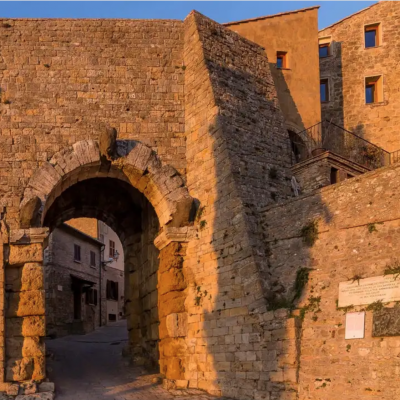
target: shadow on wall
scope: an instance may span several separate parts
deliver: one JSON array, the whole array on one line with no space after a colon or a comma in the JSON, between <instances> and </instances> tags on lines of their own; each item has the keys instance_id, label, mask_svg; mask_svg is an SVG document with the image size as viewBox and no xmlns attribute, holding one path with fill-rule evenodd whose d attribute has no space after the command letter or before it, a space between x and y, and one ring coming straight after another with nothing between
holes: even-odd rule
<instances>
[{"instance_id":1,"label":"shadow on wall","mask_svg":"<svg viewBox=\"0 0 400 400\"><path fill-rule=\"evenodd\" d=\"M333 54L324 58L320 58L320 80L328 80L329 92L329 101L325 102L321 102L321 121L325 120L333 122L341 127L345 127L343 103L344 99L343 94L342 54L342 43L333 41L331 47Z\"/></svg>"},{"instance_id":2,"label":"shadow on wall","mask_svg":"<svg viewBox=\"0 0 400 400\"><path fill-rule=\"evenodd\" d=\"M242 110L238 115L230 114L218 97L218 88L216 102L220 109L219 115L208 130L209 135L214 139L213 154L215 165L216 198L212 215L208 216L211 210L203 210L199 223L200 235L206 236L209 228L212 233L212 249L216 265L217 292L212 299L207 287L195 283L194 293L189 293L189 301L193 301L202 308L204 333L197 331L196 338L205 335L206 357L213 365L204 364L206 371L202 373L206 379L214 381L211 393L243 400L258 398L281 400L295 399L298 391L302 329L302 319L292 315L291 310L300 307L309 307L304 295L309 272L313 267L313 260L308 247L302 246L302 236L313 235L314 211L304 218L309 220L309 226L300 226L296 223L297 215L285 216L279 203L291 199L289 162L286 149L290 141L279 109L252 77L241 71L227 69L214 64L210 67L213 76L235 76L235 81L224 80L224 89L234 105L233 109ZM260 213L271 208L275 209L275 223L296 227L294 235L290 238L272 235L269 228L270 221L260 222ZM315 205L327 224L332 216L319 199ZM234 91L244 83L250 96L235 95ZM259 118L253 119L254 112L246 112L253 109L254 93L258 95L257 111ZM276 260L276 253L283 246L287 255L286 260ZM272 124L266 126L261 115L267 116ZM249 138L238 152L238 144L244 141L244 137ZM280 125L282 129L277 130L272 128ZM286 133L284 138L279 132Z\"/></svg>"},{"instance_id":3,"label":"shadow on wall","mask_svg":"<svg viewBox=\"0 0 400 400\"><path fill-rule=\"evenodd\" d=\"M277 68L275 63L269 63L271 73L277 90L278 99L284 116L287 127L288 130L293 130L297 133L304 130L308 128L306 125L305 127L295 102L292 96L289 88L285 79L282 69Z\"/></svg>"}]
</instances>

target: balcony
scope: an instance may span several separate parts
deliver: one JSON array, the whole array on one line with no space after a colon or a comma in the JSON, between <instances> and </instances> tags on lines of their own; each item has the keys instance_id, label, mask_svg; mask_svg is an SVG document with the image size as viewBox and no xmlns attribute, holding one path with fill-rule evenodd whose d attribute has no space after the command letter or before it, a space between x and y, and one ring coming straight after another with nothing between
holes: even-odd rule
<instances>
[{"instance_id":1,"label":"balcony","mask_svg":"<svg viewBox=\"0 0 400 400\"><path fill-rule=\"evenodd\" d=\"M376 169L391 164L395 159L400 161L400 152L390 153L351 132L329 121L323 121L297 134L290 133L291 148L290 153L292 165L302 162L326 152L332 153L355 164L360 167L370 170Z\"/></svg>"},{"instance_id":2,"label":"balcony","mask_svg":"<svg viewBox=\"0 0 400 400\"><path fill-rule=\"evenodd\" d=\"M289 132L290 142L290 155L292 166L292 171L298 182L302 193L310 193L316 189L346 180L353 177L400 161L400 150L390 153L347 130L329 121L323 121L299 133Z\"/></svg>"}]
</instances>

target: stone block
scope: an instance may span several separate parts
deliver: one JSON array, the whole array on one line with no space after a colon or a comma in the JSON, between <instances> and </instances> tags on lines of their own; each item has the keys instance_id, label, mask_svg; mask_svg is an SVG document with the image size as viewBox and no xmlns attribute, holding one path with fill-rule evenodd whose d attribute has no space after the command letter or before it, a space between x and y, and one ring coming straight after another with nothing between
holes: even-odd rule
<instances>
[{"instance_id":1,"label":"stone block","mask_svg":"<svg viewBox=\"0 0 400 400\"><path fill-rule=\"evenodd\" d=\"M17 400L54 400L54 393L49 392L45 392L43 393L38 393L26 395L19 395L14 399Z\"/></svg>"},{"instance_id":2,"label":"stone block","mask_svg":"<svg viewBox=\"0 0 400 400\"><path fill-rule=\"evenodd\" d=\"M38 388L40 393L45 392L50 392L54 393L55 391L55 384L52 382L44 382L40 383Z\"/></svg>"},{"instance_id":3,"label":"stone block","mask_svg":"<svg viewBox=\"0 0 400 400\"><path fill-rule=\"evenodd\" d=\"M34 360L31 358L19 358L17 359L11 359L7 360L6 367L5 375L6 381L23 381L31 379L34 369Z\"/></svg>"},{"instance_id":4,"label":"stone block","mask_svg":"<svg viewBox=\"0 0 400 400\"><path fill-rule=\"evenodd\" d=\"M10 250L8 263L11 265L16 265L28 263L33 262L39 262L43 261L43 248L41 243L34 243L27 245L10 245Z\"/></svg>"},{"instance_id":5,"label":"stone block","mask_svg":"<svg viewBox=\"0 0 400 400\"><path fill-rule=\"evenodd\" d=\"M45 315L45 296L44 291L40 290L29 291L12 293L6 293L7 304L6 313L6 317L17 317L34 316Z\"/></svg>"},{"instance_id":6,"label":"stone block","mask_svg":"<svg viewBox=\"0 0 400 400\"><path fill-rule=\"evenodd\" d=\"M6 336L9 337L21 336L26 337L36 336L43 337L46 335L45 328L45 316L31 316L27 317L6 318Z\"/></svg>"},{"instance_id":7,"label":"stone block","mask_svg":"<svg viewBox=\"0 0 400 400\"><path fill-rule=\"evenodd\" d=\"M44 342L38 337L27 337L25 338L21 337L16 338L6 338L6 355L11 358L18 358L22 356L24 358L28 358L41 357L45 355L45 349Z\"/></svg>"},{"instance_id":8,"label":"stone block","mask_svg":"<svg viewBox=\"0 0 400 400\"><path fill-rule=\"evenodd\" d=\"M166 316L166 325L168 333L169 336L174 338L177 337L184 337L187 335L188 329L188 322L187 324L188 317L186 312L184 313L174 313Z\"/></svg>"},{"instance_id":9,"label":"stone block","mask_svg":"<svg viewBox=\"0 0 400 400\"><path fill-rule=\"evenodd\" d=\"M400 336L400 308L397 307L393 308L384 308L381 310L373 313L373 318L372 335L373 337L396 336Z\"/></svg>"},{"instance_id":10,"label":"stone block","mask_svg":"<svg viewBox=\"0 0 400 400\"><path fill-rule=\"evenodd\" d=\"M183 357L187 355L187 345L184 339L180 338L167 338L160 341L159 346L160 353L165 357Z\"/></svg>"},{"instance_id":11,"label":"stone block","mask_svg":"<svg viewBox=\"0 0 400 400\"><path fill-rule=\"evenodd\" d=\"M15 268L7 268L5 273L6 289L9 291L15 291L40 290L44 289L43 276L43 269L41 264L30 263L26 263L21 267Z\"/></svg>"},{"instance_id":12,"label":"stone block","mask_svg":"<svg viewBox=\"0 0 400 400\"><path fill-rule=\"evenodd\" d=\"M186 299L186 294L182 291L177 292L169 292L163 295L159 295L159 315L160 319L170 314L175 313L180 313L185 311L185 307L184 303Z\"/></svg>"}]
</instances>

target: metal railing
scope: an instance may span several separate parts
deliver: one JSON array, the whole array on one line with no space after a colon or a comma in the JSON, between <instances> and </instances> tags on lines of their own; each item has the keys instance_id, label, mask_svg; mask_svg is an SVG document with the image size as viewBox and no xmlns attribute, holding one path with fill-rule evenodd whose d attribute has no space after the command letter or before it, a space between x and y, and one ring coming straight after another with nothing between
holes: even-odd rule
<instances>
[{"instance_id":1,"label":"metal railing","mask_svg":"<svg viewBox=\"0 0 400 400\"><path fill-rule=\"evenodd\" d=\"M400 162L400 150L397 150L397 151L390 153L390 163L393 164Z\"/></svg>"},{"instance_id":2,"label":"metal railing","mask_svg":"<svg viewBox=\"0 0 400 400\"><path fill-rule=\"evenodd\" d=\"M353 162L372 170L391 164L393 158L390 153L364 139L349 131L329 121L323 121L299 133L289 133L291 145L290 153L292 165L300 162L322 153L326 151L330 151ZM400 160L400 150L396 156Z\"/></svg>"}]
</instances>

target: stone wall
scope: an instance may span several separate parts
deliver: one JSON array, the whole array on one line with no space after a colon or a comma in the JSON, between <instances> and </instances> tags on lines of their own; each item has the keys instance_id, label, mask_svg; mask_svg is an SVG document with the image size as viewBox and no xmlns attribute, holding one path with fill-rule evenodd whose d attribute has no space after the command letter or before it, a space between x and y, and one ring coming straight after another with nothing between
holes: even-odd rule
<instances>
[{"instance_id":1,"label":"stone wall","mask_svg":"<svg viewBox=\"0 0 400 400\"><path fill-rule=\"evenodd\" d=\"M21 230L14 232L13 236L7 237L4 264L6 268L4 272L5 303L4 311L5 321L5 336L2 346L5 351L5 356L3 360L5 367L5 373L2 377L6 382L21 381L32 379L40 381L45 378L45 350L44 346L45 326L45 294L43 278L43 254L42 243L47 234L46 229L33 229L26 231Z\"/></svg>"},{"instance_id":2,"label":"stone wall","mask_svg":"<svg viewBox=\"0 0 400 400\"><path fill-rule=\"evenodd\" d=\"M0 129L0 193L12 228L17 228L12 221L18 214L18 206L23 190L36 168L59 151L83 139L97 139L105 124L116 127L120 138L137 139L153 148L164 162L173 165L180 173L185 174L184 102L183 87L184 76L183 59L183 26L181 21L167 20L114 20L0 19L0 89L1 93L0 112L1 116Z\"/></svg>"},{"instance_id":3,"label":"stone wall","mask_svg":"<svg viewBox=\"0 0 400 400\"><path fill-rule=\"evenodd\" d=\"M285 120L286 128L296 132L301 131L321 121L319 94L319 77L317 40L318 34L318 7L311 7L305 9L224 24L228 28L263 47L267 55L273 79L277 90L279 101ZM280 69L276 68L277 52L286 52L286 58L287 64L286 68Z\"/></svg>"},{"instance_id":4,"label":"stone wall","mask_svg":"<svg viewBox=\"0 0 400 400\"><path fill-rule=\"evenodd\" d=\"M187 254L184 258L183 273L188 286L185 305L188 316L188 328L186 344L180 343L180 351L186 355L185 381L189 386L204 389L214 394L249 400L266 392L267 381L264 376L269 357L262 324L271 323L263 319L266 304L264 297L268 279L263 257L264 246L257 230L256 206L271 204L290 196L290 180L289 161L285 158L288 139L266 56L260 47L197 13L192 13L185 19L185 74L187 149L187 183L190 193L200 202L195 222L199 229L199 239L188 243Z\"/></svg>"},{"instance_id":5,"label":"stone wall","mask_svg":"<svg viewBox=\"0 0 400 400\"><path fill-rule=\"evenodd\" d=\"M398 266L400 239L400 214L398 205L400 189L400 167L394 166L370 172L266 210L262 214L266 243L270 250L268 260L272 278L279 294L270 303L269 308L289 307L293 304L295 309L287 320L295 329L286 328L280 332L281 339L295 338L295 345L291 353L292 365L297 371L292 377L299 385L297 398L301 400L323 400L350 397L355 400L361 400L370 396L386 400L397 398L398 392L397 376L399 367L398 355L400 342L398 337L372 337L372 321L377 308L367 305L339 309L337 303L340 282L350 281L357 285L357 279L383 275L388 266ZM366 310L365 339L345 340L345 312ZM285 382L285 370L282 366L283 357L279 350L271 355L275 382ZM296 277L299 272L309 274L308 280L303 278L304 289L299 291L302 286ZM316 230L310 229L311 222L317 222ZM384 307L397 307L396 303L388 303ZM282 312L284 316L285 309L275 311L275 316ZM277 348L284 347L285 340Z\"/></svg>"},{"instance_id":6,"label":"stone wall","mask_svg":"<svg viewBox=\"0 0 400 400\"><path fill-rule=\"evenodd\" d=\"M100 263L101 245L93 240L85 238L67 227L62 226L51 233L47 250L46 264L44 268L45 274L46 308L46 325L47 335L63 336L74 333L78 333L77 329L81 327L86 334L100 326L100 309L102 312L101 325L106 324L106 298L103 293L100 300ZM85 292L81 297L81 314L82 326L74 327L74 295L71 287L72 281L71 274L82 279L96 283L93 287L98 293L98 301L96 306L85 304ZM81 262L74 261L74 244L81 246ZM96 266L90 266L90 250L96 254ZM106 285L103 277L102 286Z\"/></svg>"},{"instance_id":7,"label":"stone wall","mask_svg":"<svg viewBox=\"0 0 400 400\"><path fill-rule=\"evenodd\" d=\"M143 202L144 210L142 223L142 233L135 236L134 243L125 260L125 306L128 325L130 344L132 349L134 362L138 364L143 364L153 367L157 366L159 357L158 350L159 328L158 301L158 292L157 290L158 278L157 274L159 262L159 253L153 242L159 230L159 225L154 210L147 202Z\"/></svg>"},{"instance_id":8,"label":"stone wall","mask_svg":"<svg viewBox=\"0 0 400 400\"><path fill-rule=\"evenodd\" d=\"M400 116L398 112L400 101L400 94L397 88L400 84L398 72L398 64L400 60L399 47L400 3L392 1L388 1L375 4L319 32L319 37L332 36L332 56L320 59L320 78L329 78L330 101L322 104L322 118L329 120L353 132L390 152L400 149L400 142L398 138L398 127L400 123ZM383 102L374 104L365 104L365 77L383 75ZM364 48L364 25L381 22L382 34L382 44L374 48Z\"/></svg>"}]
</instances>

